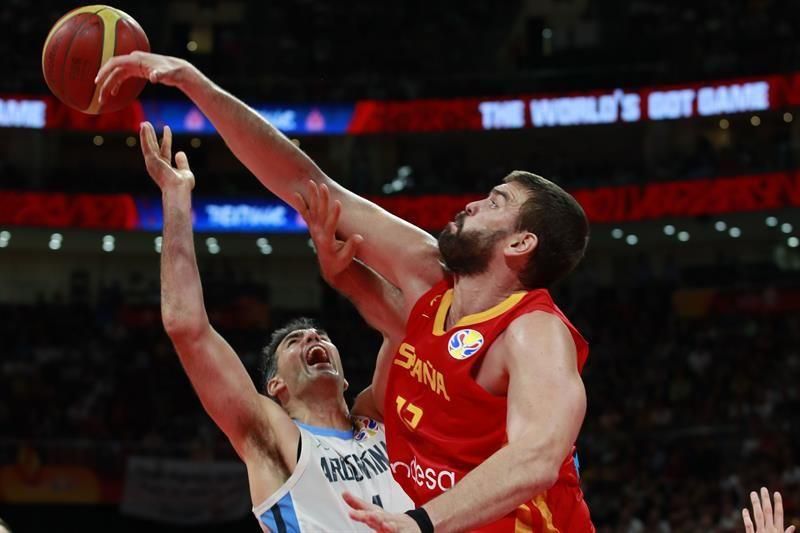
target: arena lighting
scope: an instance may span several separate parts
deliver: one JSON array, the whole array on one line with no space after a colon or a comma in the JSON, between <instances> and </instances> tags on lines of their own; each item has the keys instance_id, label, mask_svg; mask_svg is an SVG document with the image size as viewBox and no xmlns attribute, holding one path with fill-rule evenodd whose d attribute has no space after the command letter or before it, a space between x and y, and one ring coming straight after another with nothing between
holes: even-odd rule
<instances>
[{"instance_id":1,"label":"arena lighting","mask_svg":"<svg viewBox=\"0 0 800 533\"><path fill-rule=\"evenodd\" d=\"M783 233L787 234L792 232L793 230L793 226L789 223L783 223L780 228Z\"/></svg>"},{"instance_id":2,"label":"arena lighting","mask_svg":"<svg viewBox=\"0 0 800 533\"><path fill-rule=\"evenodd\" d=\"M629 234L626 238L627 245L628 244L632 246L636 245L639 241L638 236L634 234Z\"/></svg>"},{"instance_id":3,"label":"arena lighting","mask_svg":"<svg viewBox=\"0 0 800 533\"><path fill-rule=\"evenodd\" d=\"M132 136L128 136L126 139L126 144L127 146L132 148L136 146L137 142L136 138Z\"/></svg>"},{"instance_id":4,"label":"arena lighting","mask_svg":"<svg viewBox=\"0 0 800 533\"><path fill-rule=\"evenodd\" d=\"M200 147L202 143L200 138L195 137L190 140L190 144L192 148L196 148L195 149Z\"/></svg>"},{"instance_id":5,"label":"arena lighting","mask_svg":"<svg viewBox=\"0 0 800 533\"><path fill-rule=\"evenodd\" d=\"M198 45L196 41L190 40L189 42L188 40L186 47L188 51L193 52L197 51L198 47Z\"/></svg>"},{"instance_id":6,"label":"arena lighting","mask_svg":"<svg viewBox=\"0 0 800 533\"><path fill-rule=\"evenodd\" d=\"M620 239L623 237L624 233L622 229L618 228L614 228L611 232L612 237L615 239Z\"/></svg>"},{"instance_id":7,"label":"arena lighting","mask_svg":"<svg viewBox=\"0 0 800 533\"><path fill-rule=\"evenodd\" d=\"M678 233L677 237L679 241L683 242L687 242L690 238L690 234L686 231L682 231Z\"/></svg>"},{"instance_id":8,"label":"arena lighting","mask_svg":"<svg viewBox=\"0 0 800 533\"><path fill-rule=\"evenodd\" d=\"M60 234L54 234L51 238L48 245L51 250L58 250L61 248L63 239L61 238ZM57 236L60 238L55 238Z\"/></svg>"},{"instance_id":9,"label":"arena lighting","mask_svg":"<svg viewBox=\"0 0 800 533\"><path fill-rule=\"evenodd\" d=\"M59 233L53 233L50 238L51 240L60 242L63 241L63 235Z\"/></svg>"},{"instance_id":10,"label":"arena lighting","mask_svg":"<svg viewBox=\"0 0 800 533\"><path fill-rule=\"evenodd\" d=\"M676 229L674 225L669 224L664 226L663 231L665 235L670 236L675 235L676 231Z\"/></svg>"},{"instance_id":11,"label":"arena lighting","mask_svg":"<svg viewBox=\"0 0 800 533\"><path fill-rule=\"evenodd\" d=\"M731 238L738 238L741 236L741 232L740 228L736 227L731 227L728 232Z\"/></svg>"},{"instance_id":12,"label":"arena lighting","mask_svg":"<svg viewBox=\"0 0 800 533\"><path fill-rule=\"evenodd\" d=\"M214 237L209 237L205 240L209 253L214 254L218 254L221 249L219 245L218 240Z\"/></svg>"},{"instance_id":13,"label":"arena lighting","mask_svg":"<svg viewBox=\"0 0 800 533\"><path fill-rule=\"evenodd\" d=\"M770 216L766 218L765 222L768 227L776 227L778 224L778 220L775 216Z\"/></svg>"},{"instance_id":14,"label":"arena lighting","mask_svg":"<svg viewBox=\"0 0 800 533\"><path fill-rule=\"evenodd\" d=\"M258 239L256 243L262 254L267 255L272 253L273 249L267 238L262 237Z\"/></svg>"},{"instance_id":15,"label":"arena lighting","mask_svg":"<svg viewBox=\"0 0 800 533\"><path fill-rule=\"evenodd\" d=\"M799 240L796 236L792 236L787 239L787 245L791 248L797 248L800 244L800 238Z\"/></svg>"},{"instance_id":16,"label":"arena lighting","mask_svg":"<svg viewBox=\"0 0 800 533\"><path fill-rule=\"evenodd\" d=\"M726 230L727 229L727 225L724 221L720 220L716 221L714 226L715 228L718 232L722 232Z\"/></svg>"},{"instance_id":17,"label":"arena lighting","mask_svg":"<svg viewBox=\"0 0 800 533\"><path fill-rule=\"evenodd\" d=\"M157 253L161 253L163 238L162 236L157 236L154 240L154 248Z\"/></svg>"},{"instance_id":18,"label":"arena lighting","mask_svg":"<svg viewBox=\"0 0 800 533\"><path fill-rule=\"evenodd\" d=\"M756 127L760 125L761 124L761 120L759 116L755 115L751 117L750 121L751 125Z\"/></svg>"},{"instance_id":19,"label":"arena lighting","mask_svg":"<svg viewBox=\"0 0 800 533\"><path fill-rule=\"evenodd\" d=\"M719 127L724 130L726 130L729 128L730 124L728 120L726 119L721 119L719 122Z\"/></svg>"},{"instance_id":20,"label":"arena lighting","mask_svg":"<svg viewBox=\"0 0 800 533\"><path fill-rule=\"evenodd\" d=\"M784 122L789 123L790 123L793 121L793 117L792 113L788 112L786 112L783 114L783 118Z\"/></svg>"},{"instance_id":21,"label":"arena lighting","mask_svg":"<svg viewBox=\"0 0 800 533\"><path fill-rule=\"evenodd\" d=\"M108 252L112 252L115 248L115 240L114 236L110 235L105 235L102 240L102 247L103 251Z\"/></svg>"},{"instance_id":22,"label":"arena lighting","mask_svg":"<svg viewBox=\"0 0 800 533\"><path fill-rule=\"evenodd\" d=\"M11 237L11 233L5 230L4 231L0 231L0 248L3 248L7 247Z\"/></svg>"},{"instance_id":23,"label":"arena lighting","mask_svg":"<svg viewBox=\"0 0 800 533\"><path fill-rule=\"evenodd\" d=\"M93 144L98 147L103 145L104 144L104 140L103 136L99 135L95 135L93 138Z\"/></svg>"}]
</instances>

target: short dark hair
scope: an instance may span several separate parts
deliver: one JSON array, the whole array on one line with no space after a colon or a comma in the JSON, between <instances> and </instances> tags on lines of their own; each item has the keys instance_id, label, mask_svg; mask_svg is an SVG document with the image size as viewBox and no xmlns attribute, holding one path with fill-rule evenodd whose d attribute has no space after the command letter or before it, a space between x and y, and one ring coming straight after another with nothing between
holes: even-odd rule
<instances>
[{"instance_id":1,"label":"short dark hair","mask_svg":"<svg viewBox=\"0 0 800 533\"><path fill-rule=\"evenodd\" d=\"M538 239L537 248L526 266L519 274L520 281L527 289L548 288L571 272L583 258L589 239L589 222L583 209L573 196L554 183L533 173L522 171L514 171L504 178L504 183L519 183L531 194L521 206L517 224L517 231L527 231L536 235Z\"/></svg>"},{"instance_id":2,"label":"short dark hair","mask_svg":"<svg viewBox=\"0 0 800 533\"><path fill-rule=\"evenodd\" d=\"M268 396L270 396L267 391L267 383L274 377L277 372L277 348L287 336L297 330L312 329L322 331L314 320L306 317L300 317L291 320L280 328L272 332L269 343L262 350L262 358L259 367L258 375L259 377L259 389Z\"/></svg>"}]
</instances>

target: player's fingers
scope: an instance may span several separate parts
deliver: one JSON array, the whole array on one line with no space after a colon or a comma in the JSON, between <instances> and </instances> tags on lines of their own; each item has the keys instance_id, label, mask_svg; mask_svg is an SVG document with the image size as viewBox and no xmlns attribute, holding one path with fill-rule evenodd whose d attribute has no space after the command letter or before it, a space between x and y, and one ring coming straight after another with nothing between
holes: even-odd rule
<instances>
[{"instance_id":1,"label":"player's fingers","mask_svg":"<svg viewBox=\"0 0 800 533\"><path fill-rule=\"evenodd\" d=\"M776 491L774 494L774 522L777 528L783 528L784 512L782 498L781 493Z\"/></svg>"},{"instance_id":2,"label":"player's fingers","mask_svg":"<svg viewBox=\"0 0 800 533\"><path fill-rule=\"evenodd\" d=\"M351 519L365 524L375 531L381 532L386 531L383 520L377 516L374 512L362 510L353 510L349 512Z\"/></svg>"},{"instance_id":3,"label":"player's fingers","mask_svg":"<svg viewBox=\"0 0 800 533\"><path fill-rule=\"evenodd\" d=\"M318 209L320 213L320 215L325 216L328 214L330 201L330 197L328 187L324 184L322 184L318 187L319 191L319 198L320 200Z\"/></svg>"},{"instance_id":4,"label":"player's fingers","mask_svg":"<svg viewBox=\"0 0 800 533\"><path fill-rule=\"evenodd\" d=\"M342 493L342 497L348 505L354 509L359 510L370 510L375 506L357 497L346 491Z\"/></svg>"},{"instance_id":5,"label":"player's fingers","mask_svg":"<svg viewBox=\"0 0 800 533\"><path fill-rule=\"evenodd\" d=\"M772 528L774 524L782 528L782 524L776 524L773 513L772 504L769 492L764 486L760 490L762 509L763 515L764 513L765 524Z\"/></svg>"},{"instance_id":6,"label":"player's fingers","mask_svg":"<svg viewBox=\"0 0 800 533\"><path fill-rule=\"evenodd\" d=\"M785 533L794 533L796 529L794 525L790 526L785 530Z\"/></svg>"},{"instance_id":7,"label":"player's fingers","mask_svg":"<svg viewBox=\"0 0 800 533\"><path fill-rule=\"evenodd\" d=\"M310 215L308 207L306 200L304 196L298 192L294 192L294 195L297 200L298 211L301 216L306 222L308 224L310 221Z\"/></svg>"},{"instance_id":8,"label":"player's fingers","mask_svg":"<svg viewBox=\"0 0 800 533\"><path fill-rule=\"evenodd\" d=\"M115 66L109 74L100 79L99 101L102 102L109 96L116 94L118 88L127 77L125 73L125 69L121 66Z\"/></svg>"},{"instance_id":9,"label":"player's fingers","mask_svg":"<svg viewBox=\"0 0 800 533\"><path fill-rule=\"evenodd\" d=\"M763 529L765 523L761 505L758 494L754 491L751 491L750 496L751 502L753 509L753 519L756 527L759 531Z\"/></svg>"},{"instance_id":10,"label":"player's fingers","mask_svg":"<svg viewBox=\"0 0 800 533\"><path fill-rule=\"evenodd\" d=\"M323 219L324 221L323 230L326 236L334 236L341 212L341 203L337 200L333 202L333 207L322 213Z\"/></svg>"},{"instance_id":11,"label":"player's fingers","mask_svg":"<svg viewBox=\"0 0 800 533\"><path fill-rule=\"evenodd\" d=\"M153 126L148 122L142 122L140 125L140 143L142 152L145 157L158 154L158 148L156 136Z\"/></svg>"},{"instance_id":12,"label":"player's fingers","mask_svg":"<svg viewBox=\"0 0 800 533\"><path fill-rule=\"evenodd\" d=\"M742 515L746 533L754 533L754 526L749 513L748 509L744 508L746 509L742 509Z\"/></svg>"},{"instance_id":13,"label":"player's fingers","mask_svg":"<svg viewBox=\"0 0 800 533\"><path fill-rule=\"evenodd\" d=\"M350 236L337 254L340 260L350 262L355 256L359 246L363 243L364 239L360 234L355 234Z\"/></svg>"},{"instance_id":14,"label":"player's fingers","mask_svg":"<svg viewBox=\"0 0 800 533\"><path fill-rule=\"evenodd\" d=\"M164 126L161 145L160 148L160 156L170 163L172 160L172 153L171 149L172 145L172 134L171 130L168 126Z\"/></svg>"},{"instance_id":15,"label":"player's fingers","mask_svg":"<svg viewBox=\"0 0 800 533\"><path fill-rule=\"evenodd\" d=\"M109 60L102 64L95 77L94 82L96 85L100 83L105 80L108 76L119 64L123 56L112 56Z\"/></svg>"},{"instance_id":16,"label":"player's fingers","mask_svg":"<svg viewBox=\"0 0 800 533\"><path fill-rule=\"evenodd\" d=\"M307 185L307 195L306 199L309 207L309 211L315 219L319 219L319 213L317 208L319 201L319 192L317 187L315 183L310 179Z\"/></svg>"},{"instance_id":17,"label":"player's fingers","mask_svg":"<svg viewBox=\"0 0 800 533\"><path fill-rule=\"evenodd\" d=\"M188 157L185 152L179 151L175 157L176 167L181 170L185 170L189 171L190 167L188 161Z\"/></svg>"}]
</instances>

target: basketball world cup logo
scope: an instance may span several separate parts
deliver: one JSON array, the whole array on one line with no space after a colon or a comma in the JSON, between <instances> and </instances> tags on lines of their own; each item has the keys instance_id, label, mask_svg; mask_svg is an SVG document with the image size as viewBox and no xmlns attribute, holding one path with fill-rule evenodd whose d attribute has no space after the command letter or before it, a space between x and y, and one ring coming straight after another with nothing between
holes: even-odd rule
<instances>
[{"instance_id":1,"label":"basketball world cup logo","mask_svg":"<svg viewBox=\"0 0 800 533\"><path fill-rule=\"evenodd\" d=\"M463 360L468 358L478 352L484 343L484 339L481 333L475 330L467 329L463 329L454 333L449 340L448 347L449 354L454 358L458 360Z\"/></svg>"},{"instance_id":2,"label":"basketball world cup logo","mask_svg":"<svg viewBox=\"0 0 800 533\"><path fill-rule=\"evenodd\" d=\"M356 430L355 441L361 441L374 436L377 435L379 428L378 422L370 418L364 417L354 417L354 425Z\"/></svg>"}]
</instances>

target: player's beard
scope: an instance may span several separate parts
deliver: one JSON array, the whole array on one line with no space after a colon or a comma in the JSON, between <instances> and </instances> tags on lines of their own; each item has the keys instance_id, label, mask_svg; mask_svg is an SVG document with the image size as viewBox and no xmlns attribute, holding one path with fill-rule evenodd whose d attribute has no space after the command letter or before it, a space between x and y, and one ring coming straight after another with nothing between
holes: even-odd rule
<instances>
[{"instance_id":1,"label":"player's beard","mask_svg":"<svg viewBox=\"0 0 800 533\"><path fill-rule=\"evenodd\" d=\"M449 271L456 275L468 277L478 275L487 271L494 252L496 242L509 233L503 230L490 231L486 230L463 230L463 221L465 216L463 212L457 215L454 221L456 228L453 232L447 227L441 232L438 238L438 243L443 262Z\"/></svg>"}]
</instances>

